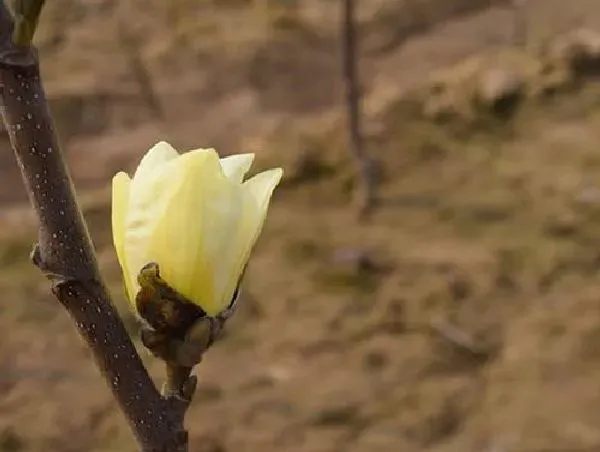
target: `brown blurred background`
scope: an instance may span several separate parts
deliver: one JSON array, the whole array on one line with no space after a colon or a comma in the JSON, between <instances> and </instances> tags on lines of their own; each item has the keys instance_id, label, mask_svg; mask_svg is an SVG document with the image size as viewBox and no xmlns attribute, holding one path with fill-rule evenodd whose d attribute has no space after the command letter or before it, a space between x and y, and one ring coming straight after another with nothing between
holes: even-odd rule
<instances>
[{"instance_id":1,"label":"brown blurred background","mask_svg":"<svg viewBox=\"0 0 600 452\"><path fill-rule=\"evenodd\" d=\"M247 273L243 303L224 336L199 368L200 388L188 417L192 452L394 452L571 452L600 450L600 0L529 0L520 12L501 0L359 0L360 64L367 152L382 163L381 203L368 222L357 223L352 201L357 182L347 143L340 47L340 2L331 0L56 0L47 2L37 38L50 103L106 277L133 335L137 327L125 307L110 231L110 179L117 170L133 170L141 154L162 138L179 148L215 147L222 153L257 152L257 169L283 165L286 179L274 196L272 211ZM98 452L135 450L128 428L65 313L50 295L47 282L27 261L35 226L7 139L2 133L0 203L0 451ZM160 366L142 351L156 378L162 378Z\"/></svg>"}]
</instances>

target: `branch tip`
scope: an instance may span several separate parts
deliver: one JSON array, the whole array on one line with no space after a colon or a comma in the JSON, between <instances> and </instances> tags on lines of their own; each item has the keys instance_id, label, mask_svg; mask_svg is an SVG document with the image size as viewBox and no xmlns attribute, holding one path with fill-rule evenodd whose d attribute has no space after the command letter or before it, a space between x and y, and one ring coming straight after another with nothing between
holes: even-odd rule
<instances>
[{"instance_id":1,"label":"branch tip","mask_svg":"<svg viewBox=\"0 0 600 452\"><path fill-rule=\"evenodd\" d=\"M14 19L15 23L13 31L13 42L20 47L28 47L31 45L38 23L39 17L44 6L45 0L16 0L14 7Z\"/></svg>"}]
</instances>

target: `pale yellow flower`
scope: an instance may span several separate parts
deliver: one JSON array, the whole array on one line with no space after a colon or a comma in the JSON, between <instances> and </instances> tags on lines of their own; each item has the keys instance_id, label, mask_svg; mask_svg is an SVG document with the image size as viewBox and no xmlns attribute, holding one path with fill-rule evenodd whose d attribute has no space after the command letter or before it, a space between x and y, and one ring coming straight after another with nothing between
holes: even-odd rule
<instances>
[{"instance_id":1,"label":"pale yellow flower","mask_svg":"<svg viewBox=\"0 0 600 452\"><path fill-rule=\"evenodd\" d=\"M132 179L125 172L119 172L113 179L112 212L112 225L114 244L123 274L128 298L135 308L135 298L139 288L137 277L142 267L151 262L157 263L163 279L174 289L189 300L197 304L210 316L215 316L229 305L251 251L260 234L267 212L272 193L282 176L282 170L278 168L260 173L246 181L242 180L253 162L254 154L239 154L220 159L215 149L199 149L180 154L167 142L160 142L148 151L140 163Z\"/></svg>"}]
</instances>

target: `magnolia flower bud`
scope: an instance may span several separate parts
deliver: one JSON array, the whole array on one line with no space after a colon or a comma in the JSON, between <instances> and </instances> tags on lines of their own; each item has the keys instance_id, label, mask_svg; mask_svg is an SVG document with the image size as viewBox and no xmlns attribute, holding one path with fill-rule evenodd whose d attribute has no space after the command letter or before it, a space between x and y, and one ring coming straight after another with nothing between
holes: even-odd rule
<instances>
[{"instance_id":1,"label":"magnolia flower bud","mask_svg":"<svg viewBox=\"0 0 600 452\"><path fill-rule=\"evenodd\" d=\"M140 289L138 276L146 264L156 263L160 269L160 277L181 296L200 307L207 315L214 317L229 306L253 247L259 236L265 219L272 193L282 176L282 170L278 168L260 173L246 181L242 180L253 162L254 154L240 154L220 159L214 149L199 149L180 154L166 142L160 142L150 149L140 163L132 179L122 171L113 178L112 223L114 244L122 271L128 298L136 311L136 297Z\"/></svg>"}]
</instances>

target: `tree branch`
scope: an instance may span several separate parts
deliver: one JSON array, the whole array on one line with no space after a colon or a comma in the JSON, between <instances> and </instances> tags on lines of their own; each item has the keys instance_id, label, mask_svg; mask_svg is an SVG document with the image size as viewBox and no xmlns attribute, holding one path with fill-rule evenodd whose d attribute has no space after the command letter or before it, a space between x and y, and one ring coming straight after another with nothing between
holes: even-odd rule
<instances>
[{"instance_id":1,"label":"tree branch","mask_svg":"<svg viewBox=\"0 0 600 452\"><path fill-rule=\"evenodd\" d=\"M359 177L362 181L362 190L360 204L360 211L361 215L368 213L375 202L375 193L377 181L376 164L367 154L365 150L361 119L361 97L358 73L356 28L355 19L355 0L343 0L342 31L343 73L346 90L346 103L348 119L349 141L349 147L358 169Z\"/></svg>"},{"instance_id":2,"label":"tree branch","mask_svg":"<svg viewBox=\"0 0 600 452\"><path fill-rule=\"evenodd\" d=\"M101 277L89 234L75 196L74 188L55 133L40 76L36 50L30 44L44 0L18 0L15 9L17 29L4 2L0 2L0 104L1 112L31 203L39 217L39 239L32 256L34 262L53 283L53 292L73 319L78 332L92 350L95 361L128 421L142 451L147 452L187 451L187 435L183 427L183 417L189 402L161 396L143 365L110 299L105 285Z\"/></svg>"},{"instance_id":3,"label":"tree branch","mask_svg":"<svg viewBox=\"0 0 600 452\"><path fill-rule=\"evenodd\" d=\"M132 74L135 78L139 87L141 97L148 107L155 119L159 120L163 120L165 116L163 107L157 94L151 75L143 61L140 50L137 36L134 35L120 14L117 20L117 32L121 47L125 54Z\"/></svg>"},{"instance_id":4,"label":"tree branch","mask_svg":"<svg viewBox=\"0 0 600 452\"><path fill-rule=\"evenodd\" d=\"M28 46L30 45L37 26L38 20L45 2L44 0L15 0L15 24L13 34L13 39L16 44L20 46Z\"/></svg>"}]
</instances>

